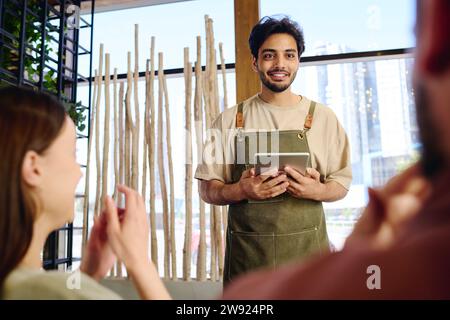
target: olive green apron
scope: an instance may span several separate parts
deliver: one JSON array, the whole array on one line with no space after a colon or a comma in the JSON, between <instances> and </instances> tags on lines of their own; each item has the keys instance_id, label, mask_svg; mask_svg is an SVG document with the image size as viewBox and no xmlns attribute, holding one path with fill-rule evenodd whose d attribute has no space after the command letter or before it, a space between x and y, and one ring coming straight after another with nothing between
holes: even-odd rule
<instances>
[{"instance_id":1,"label":"olive green apron","mask_svg":"<svg viewBox=\"0 0 450 320\"><path fill-rule=\"evenodd\" d=\"M286 192L274 198L260 201L248 200L230 205L229 209L224 271L224 286L237 276L262 267L269 267L273 268L289 261L301 259L313 253L329 251L329 246L322 202L305 199L298 199ZM269 152L273 149L279 149L272 152L310 152L307 136L307 132L311 128L315 106L315 102L312 102L305 122L303 130L275 131L279 138L278 146L271 148L272 140L270 131L264 132L243 132L243 103L239 104L236 119L236 127L238 132L234 140L235 146L235 162L232 172L233 182L238 182L243 171L253 166L254 153L259 151L261 143L267 148L262 152ZM248 143L257 139L258 143ZM242 162L243 154L245 158Z\"/></svg>"}]
</instances>

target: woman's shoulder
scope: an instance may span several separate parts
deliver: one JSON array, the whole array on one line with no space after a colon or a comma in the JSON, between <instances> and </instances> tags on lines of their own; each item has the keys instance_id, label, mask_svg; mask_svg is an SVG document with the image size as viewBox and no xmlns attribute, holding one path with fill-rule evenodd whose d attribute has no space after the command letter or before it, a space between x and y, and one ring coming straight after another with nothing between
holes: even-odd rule
<instances>
[{"instance_id":1,"label":"woman's shoulder","mask_svg":"<svg viewBox=\"0 0 450 320\"><path fill-rule=\"evenodd\" d=\"M2 293L2 299L47 299L51 300L88 299L105 300L122 299L116 293L102 286L93 279L78 270L70 273L55 271L43 271L20 268L11 272L4 283Z\"/></svg>"}]
</instances>

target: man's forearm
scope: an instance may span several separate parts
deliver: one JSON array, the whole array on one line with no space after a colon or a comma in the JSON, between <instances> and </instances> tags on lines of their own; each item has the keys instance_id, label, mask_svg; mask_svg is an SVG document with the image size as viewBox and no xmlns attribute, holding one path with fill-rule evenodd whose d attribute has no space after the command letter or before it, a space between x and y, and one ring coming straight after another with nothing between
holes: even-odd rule
<instances>
[{"instance_id":1,"label":"man's forearm","mask_svg":"<svg viewBox=\"0 0 450 320\"><path fill-rule=\"evenodd\" d=\"M346 188L345 188L340 184L334 181L330 181L323 184L323 190L316 200L318 201L329 202L337 201L345 197L348 191Z\"/></svg>"},{"instance_id":2,"label":"man's forearm","mask_svg":"<svg viewBox=\"0 0 450 320\"><path fill-rule=\"evenodd\" d=\"M239 185L239 182L232 184L226 184L220 181L216 180L212 180L208 181L203 180L199 182L200 184L200 193L201 197L205 202L216 205L227 205L239 202L245 199L242 191Z\"/></svg>"}]
</instances>

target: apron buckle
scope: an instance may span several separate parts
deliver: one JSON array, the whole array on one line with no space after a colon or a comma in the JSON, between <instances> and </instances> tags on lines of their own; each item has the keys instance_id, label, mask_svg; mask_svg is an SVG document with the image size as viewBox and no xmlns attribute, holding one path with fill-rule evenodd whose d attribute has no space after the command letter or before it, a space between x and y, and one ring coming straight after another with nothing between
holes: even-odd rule
<instances>
[{"instance_id":1,"label":"apron buckle","mask_svg":"<svg viewBox=\"0 0 450 320\"><path fill-rule=\"evenodd\" d=\"M244 136L242 128L238 127L240 128L237 128L238 132L237 133L237 139L239 142L243 142L244 140Z\"/></svg>"}]
</instances>

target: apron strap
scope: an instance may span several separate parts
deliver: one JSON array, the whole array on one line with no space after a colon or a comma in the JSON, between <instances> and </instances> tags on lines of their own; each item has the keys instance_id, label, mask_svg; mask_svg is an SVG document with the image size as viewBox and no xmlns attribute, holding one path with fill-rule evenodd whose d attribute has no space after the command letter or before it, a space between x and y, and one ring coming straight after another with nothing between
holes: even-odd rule
<instances>
[{"instance_id":1,"label":"apron strap","mask_svg":"<svg viewBox=\"0 0 450 320\"><path fill-rule=\"evenodd\" d=\"M311 129L313 120L313 116L315 109L316 103L315 101L311 101L310 107L307 115L305 120L304 127L304 131Z\"/></svg>"},{"instance_id":2,"label":"apron strap","mask_svg":"<svg viewBox=\"0 0 450 320\"><path fill-rule=\"evenodd\" d=\"M243 109L243 102L242 102L238 104L238 108L236 116L236 128L244 128L244 124Z\"/></svg>"}]
</instances>

